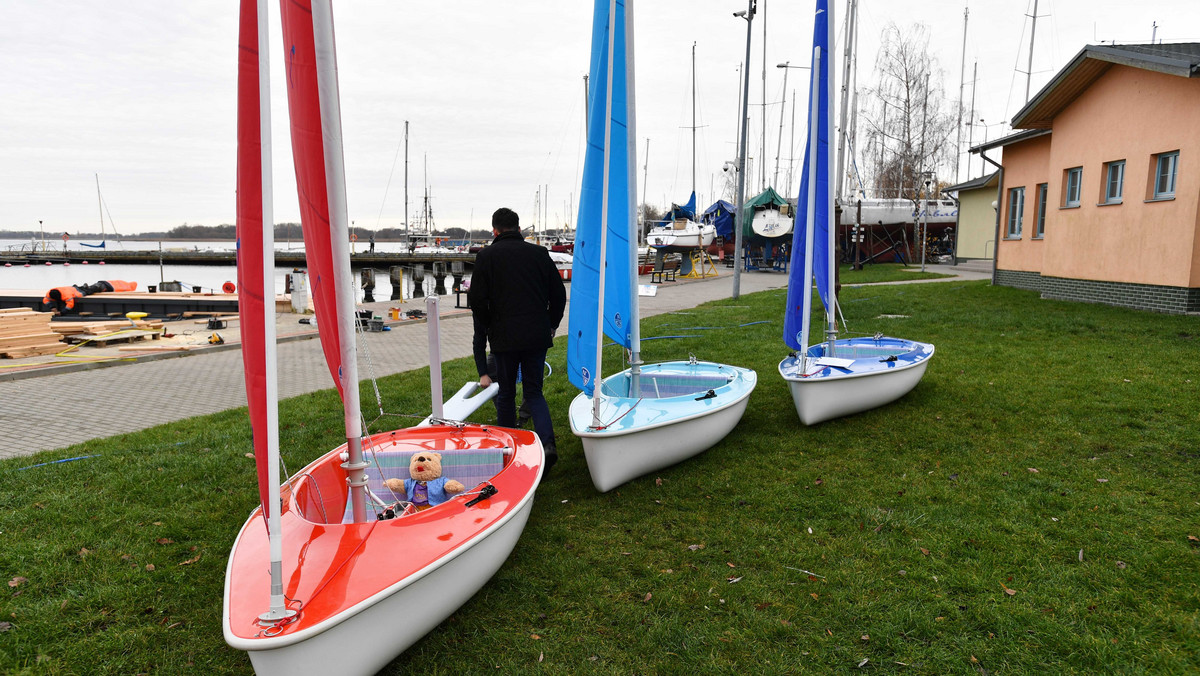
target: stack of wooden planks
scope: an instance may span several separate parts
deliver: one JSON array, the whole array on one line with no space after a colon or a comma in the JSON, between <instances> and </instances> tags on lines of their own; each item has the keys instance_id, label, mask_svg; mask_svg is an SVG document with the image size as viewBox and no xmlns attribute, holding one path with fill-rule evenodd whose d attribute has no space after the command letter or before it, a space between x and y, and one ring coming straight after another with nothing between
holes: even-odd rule
<instances>
[{"instance_id":1,"label":"stack of wooden planks","mask_svg":"<svg viewBox=\"0 0 1200 676\"><path fill-rule=\"evenodd\" d=\"M25 308L0 308L0 358L18 358L54 354L65 348L62 342L62 337L51 328L51 319L54 313L38 312Z\"/></svg>"},{"instance_id":2,"label":"stack of wooden planks","mask_svg":"<svg viewBox=\"0 0 1200 676\"><path fill-rule=\"evenodd\" d=\"M104 335L118 331L135 329L141 331L163 331L163 321L158 319L144 320L115 319L104 321L79 321L59 322L53 323L52 330L63 336L75 336L79 335L94 336Z\"/></svg>"}]
</instances>

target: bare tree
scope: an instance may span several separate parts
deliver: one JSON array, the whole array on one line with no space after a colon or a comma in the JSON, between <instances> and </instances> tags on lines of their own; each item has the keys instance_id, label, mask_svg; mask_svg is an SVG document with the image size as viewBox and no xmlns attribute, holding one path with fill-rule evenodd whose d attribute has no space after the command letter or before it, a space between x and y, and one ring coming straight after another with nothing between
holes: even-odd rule
<instances>
[{"instance_id":1,"label":"bare tree","mask_svg":"<svg viewBox=\"0 0 1200 676\"><path fill-rule=\"evenodd\" d=\"M955 103L947 99L943 92L943 76L936 59L929 52L929 34L926 26L917 23L904 33L892 22L882 32L881 45L876 64L877 83L867 91L866 104L860 114L867 131L865 150L860 166L872 170L868 183L876 196L916 198L925 171L944 176L952 170L954 157Z\"/></svg>"}]
</instances>

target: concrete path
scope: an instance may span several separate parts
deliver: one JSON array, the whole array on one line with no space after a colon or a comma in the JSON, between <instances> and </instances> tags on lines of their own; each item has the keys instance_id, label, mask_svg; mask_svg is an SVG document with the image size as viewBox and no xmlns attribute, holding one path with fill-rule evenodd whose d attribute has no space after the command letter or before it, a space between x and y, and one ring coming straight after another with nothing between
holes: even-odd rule
<instances>
[{"instance_id":1,"label":"concrete path","mask_svg":"<svg viewBox=\"0 0 1200 676\"><path fill-rule=\"evenodd\" d=\"M0 458L23 456L246 405L240 348L226 345L192 352L151 355L108 368L96 368L85 365L33 371L22 377L0 382ZM286 314L279 317L279 388L282 399L334 386L323 358L314 332L297 333L299 316ZM428 365L427 326L422 322L397 324L388 332L364 334L370 365L360 355L360 377L385 376ZM707 301L731 297L733 275L723 268L717 277L658 285L657 295L640 299L643 317L694 307ZM441 297L441 345L443 361L471 355L472 327L469 311L454 309L454 296ZM778 272L749 272L740 276L740 293L747 294L786 286L787 276ZM988 278L984 273L952 270L945 266L927 266L930 270L958 275L953 280ZM367 305L379 315L397 304L384 301ZM445 392L452 393L461 383L445 383ZM424 307L421 301L409 301L404 308ZM565 333L565 317L559 338Z\"/></svg>"}]
</instances>

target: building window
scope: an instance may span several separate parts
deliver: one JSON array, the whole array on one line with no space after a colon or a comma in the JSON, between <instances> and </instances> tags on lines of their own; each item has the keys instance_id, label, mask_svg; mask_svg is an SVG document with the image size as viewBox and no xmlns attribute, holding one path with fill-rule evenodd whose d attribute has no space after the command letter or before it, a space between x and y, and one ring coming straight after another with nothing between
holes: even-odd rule
<instances>
[{"instance_id":1,"label":"building window","mask_svg":"<svg viewBox=\"0 0 1200 676\"><path fill-rule=\"evenodd\" d=\"M1038 185L1038 192L1037 213L1035 234L1035 238L1043 238L1045 230L1045 218L1048 196L1048 184L1044 183Z\"/></svg>"},{"instance_id":2,"label":"building window","mask_svg":"<svg viewBox=\"0 0 1200 676\"><path fill-rule=\"evenodd\" d=\"M1066 170L1065 175L1065 189L1063 203L1063 207L1076 207L1080 206L1080 196L1082 177L1082 167L1077 167Z\"/></svg>"},{"instance_id":3,"label":"building window","mask_svg":"<svg viewBox=\"0 0 1200 676\"><path fill-rule=\"evenodd\" d=\"M1156 155L1156 166L1153 199L1167 199L1174 198L1179 151L1173 151Z\"/></svg>"},{"instance_id":4,"label":"building window","mask_svg":"<svg viewBox=\"0 0 1200 676\"><path fill-rule=\"evenodd\" d=\"M1118 204L1122 202L1125 161L1122 160L1106 163L1104 197L1105 195L1104 204Z\"/></svg>"},{"instance_id":5,"label":"building window","mask_svg":"<svg viewBox=\"0 0 1200 676\"><path fill-rule=\"evenodd\" d=\"M1014 188L1009 190L1008 213L1008 226L1006 237L1010 239L1019 239L1021 236L1023 217L1024 197L1024 187Z\"/></svg>"}]
</instances>

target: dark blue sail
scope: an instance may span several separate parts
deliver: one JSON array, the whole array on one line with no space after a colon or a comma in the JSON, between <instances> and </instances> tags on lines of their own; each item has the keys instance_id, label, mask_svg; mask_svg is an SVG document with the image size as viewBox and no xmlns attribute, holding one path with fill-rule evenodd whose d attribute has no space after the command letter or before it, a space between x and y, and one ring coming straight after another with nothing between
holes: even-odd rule
<instances>
[{"instance_id":1,"label":"dark blue sail","mask_svg":"<svg viewBox=\"0 0 1200 676\"><path fill-rule=\"evenodd\" d=\"M830 75L832 62L828 0L817 0L813 37L814 56L810 76L809 130L816 129L816 148L812 147L811 133L806 143L793 232L793 247L784 324L784 341L790 348L798 350L805 348L797 334L802 330L803 320L811 311L811 279L806 279L806 274L816 277L819 294L825 307L832 312L832 289L828 288L829 266L834 263L829 258L833 205L831 174L831 128L832 104ZM811 243L807 239L810 200L813 217L813 237ZM812 248L813 267L808 272L804 263L808 247ZM815 173L810 167L810 154L816 152ZM810 198L810 182L815 182L815 190Z\"/></svg>"}]
</instances>

